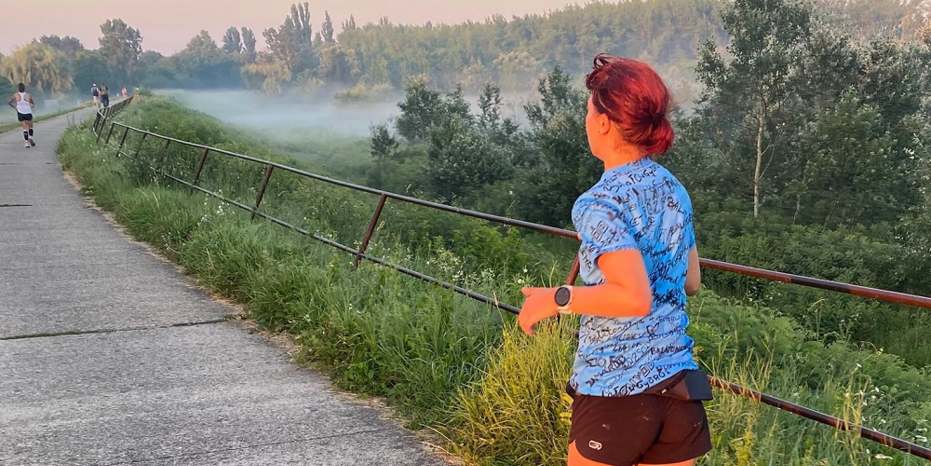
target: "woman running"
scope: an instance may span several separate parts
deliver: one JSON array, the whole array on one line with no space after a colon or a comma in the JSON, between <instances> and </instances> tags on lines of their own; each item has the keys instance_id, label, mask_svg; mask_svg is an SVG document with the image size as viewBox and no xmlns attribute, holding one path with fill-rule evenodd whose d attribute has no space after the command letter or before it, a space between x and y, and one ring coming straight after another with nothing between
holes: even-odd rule
<instances>
[{"instance_id":1,"label":"woman running","mask_svg":"<svg viewBox=\"0 0 931 466\"><path fill-rule=\"evenodd\" d=\"M24 146L28 148L35 146L33 124L33 108L35 104L32 95L26 92L26 87L24 83L18 83L18 92L13 95L7 103L17 111L17 116L18 120L21 124L23 131L23 136L25 141Z\"/></svg>"},{"instance_id":2,"label":"woman running","mask_svg":"<svg viewBox=\"0 0 931 466\"><path fill-rule=\"evenodd\" d=\"M585 126L592 154L604 163L605 171L599 182L579 197L572 210L572 219L581 240L579 256L584 287L524 288L526 299L518 319L524 331L532 335L534 324L563 312L581 315L578 349L569 386L573 399L568 459L570 466L607 465L661 465L690 466L711 448L709 428L702 400L710 399L710 385L692 357L693 340L687 335L686 295L696 294L701 284L690 197L678 180L653 158L666 152L675 138L667 114L670 98L667 88L653 69L640 61L601 54L597 58L585 84L591 92Z\"/></svg>"}]
</instances>

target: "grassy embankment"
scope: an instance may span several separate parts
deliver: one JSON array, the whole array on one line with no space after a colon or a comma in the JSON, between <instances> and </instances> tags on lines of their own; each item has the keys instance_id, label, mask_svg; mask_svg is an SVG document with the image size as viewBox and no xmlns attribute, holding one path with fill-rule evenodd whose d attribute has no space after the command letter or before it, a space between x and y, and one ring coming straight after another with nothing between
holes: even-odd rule
<instances>
[{"instance_id":1,"label":"grassy embankment","mask_svg":"<svg viewBox=\"0 0 931 466\"><path fill-rule=\"evenodd\" d=\"M190 178L197 153L173 147L163 154L161 142L146 140L139 157L116 157L114 147L97 147L86 127L68 131L59 149L63 165L77 176L88 194L139 239L153 244L209 288L244 304L250 316L271 330L289 332L301 346L301 359L326 371L339 386L362 394L385 397L413 427L434 429L445 438L445 447L474 464L562 464L567 428L568 403L562 392L570 367L575 322L567 318L530 339L516 332L511 317L461 297L370 264L352 272L348 256L267 223L250 221L242 213L159 179L146 168L150 163ZM825 345L793 320L761 307L742 306L706 292L689 302L699 360L719 376L926 444L931 410L931 378L892 355L854 347L841 340ZM562 252L572 247L469 220L390 203L371 251L515 303L521 284L559 281L568 263ZM870 464L920 465L921 461L721 392L708 406L716 449L701 462L707 465L829 465ZM352 245L362 233L376 199L275 173L263 206L268 212ZM150 97L119 117L135 125L181 138L288 162L261 145L205 116L180 110L172 102ZM207 164L202 183L246 204L253 202L261 168L218 158ZM133 153L140 140L132 138L127 143Z\"/></svg>"}]
</instances>

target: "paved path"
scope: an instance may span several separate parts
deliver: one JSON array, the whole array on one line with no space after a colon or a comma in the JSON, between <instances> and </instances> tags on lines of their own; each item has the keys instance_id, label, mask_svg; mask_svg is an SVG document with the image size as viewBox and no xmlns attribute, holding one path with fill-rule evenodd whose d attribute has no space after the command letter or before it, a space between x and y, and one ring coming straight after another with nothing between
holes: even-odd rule
<instances>
[{"instance_id":1,"label":"paved path","mask_svg":"<svg viewBox=\"0 0 931 466\"><path fill-rule=\"evenodd\" d=\"M25 150L19 131L0 134L0 464L198 464L443 465L407 432L385 419L376 410L334 392L325 378L292 364L285 353L233 321L223 320L235 310L213 301L168 264L118 233L99 213L86 207L80 195L64 180L55 155L55 144L66 126L65 117L35 125L38 148Z\"/></svg>"}]
</instances>

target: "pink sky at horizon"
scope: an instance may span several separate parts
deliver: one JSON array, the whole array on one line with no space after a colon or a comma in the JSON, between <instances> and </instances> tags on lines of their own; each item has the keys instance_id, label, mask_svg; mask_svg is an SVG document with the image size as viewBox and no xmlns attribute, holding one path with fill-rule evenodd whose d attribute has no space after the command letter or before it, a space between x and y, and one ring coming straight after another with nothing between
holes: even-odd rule
<instances>
[{"instance_id":1,"label":"pink sky at horizon","mask_svg":"<svg viewBox=\"0 0 931 466\"><path fill-rule=\"evenodd\" d=\"M199 30L207 30L218 43L229 26L248 26L255 31L260 47L264 47L263 30L281 23L294 0L235 1L213 0L161 0L157 2L137 0L0 0L0 5L7 18L0 30L0 53L6 54L40 36L53 34L76 36L88 48L98 48L99 25L109 18L120 18L142 32L144 50L155 50L167 55L180 51ZM329 12L337 28L351 13L359 24L374 22L385 15L394 23L406 24L443 23L457 23L469 20L481 20L497 13L506 16L543 13L574 4L581 4L584 0L445 0L443 7L436 7L436 0L318 0L309 2L314 30L319 30L325 9Z\"/></svg>"}]
</instances>

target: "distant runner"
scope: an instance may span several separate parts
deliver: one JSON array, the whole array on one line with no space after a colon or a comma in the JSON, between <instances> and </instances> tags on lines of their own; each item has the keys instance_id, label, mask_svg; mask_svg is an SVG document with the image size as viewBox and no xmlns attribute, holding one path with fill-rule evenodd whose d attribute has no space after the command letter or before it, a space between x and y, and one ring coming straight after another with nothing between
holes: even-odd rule
<instances>
[{"instance_id":1,"label":"distant runner","mask_svg":"<svg viewBox=\"0 0 931 466\"><path fill-rule=\"evenodd\" d=\"M107 86L103 85L99 92L100 102L101 106L105 109L109 107L109 91Z\"/></svg>"},{"instance_id":2,"label":"distant runner","mask_svg":"<svg viewBox=\"0 0 931 466\"><path fill-rule=\"evenodd\" d=\"M32 95L26 92L26 87L24 83L18 83L18 92L13 95L7 103L17 111L18 120L21 124L23 131L23 135L25 142L24 146L27 148L34 147L36 144L33 138L34 133L33 126L33 106L35 105Z\"/></svg>"},{"instance_id":3,"label":"distant runner","mask_svg":"<svg viewBox=\"0 0 931 466\"><path fill-rule=\"evenodd\" d=\"M92 97L95 107L99 107L99 98L100 92L98 87L96 83L92 83L92 86L91 91Z\"/></svg>"}]
</instances>

